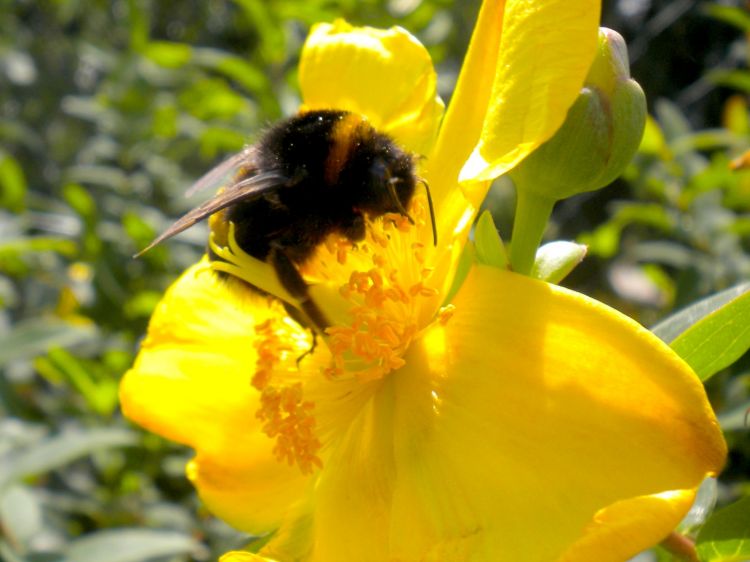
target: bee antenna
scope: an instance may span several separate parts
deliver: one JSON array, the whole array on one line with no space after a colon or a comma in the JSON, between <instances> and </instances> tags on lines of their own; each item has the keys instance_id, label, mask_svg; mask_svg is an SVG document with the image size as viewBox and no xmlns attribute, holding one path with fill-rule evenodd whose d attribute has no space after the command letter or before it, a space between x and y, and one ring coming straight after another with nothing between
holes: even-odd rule
<instances>
[{"instance_id":1,"label":"bee antenna","mask_svg":"<svg viewBox=\"0 0 750 562\"><path fill-rule=\"evenodd\" d=\"M398 210L401 215L406 217L412 225L416 224L413 218L403 206L395 190L395 184L402 180L397 177L390 177L387 182L388 190L394 204Z\"/></svg>"},{"instance_id":2,"label":"bee antenna","mask_svg":"<svg viewBox=\"0 0 750 562\"><path fill-rule=\"evenodd\" d=\"M437 243L437 232L435 215L433 202L428 182L423 178L417 176L417 181L424 185L427 197L430 214L432 228L433 234L433 242L436 247Z\"/></svg>"}]
</instances>

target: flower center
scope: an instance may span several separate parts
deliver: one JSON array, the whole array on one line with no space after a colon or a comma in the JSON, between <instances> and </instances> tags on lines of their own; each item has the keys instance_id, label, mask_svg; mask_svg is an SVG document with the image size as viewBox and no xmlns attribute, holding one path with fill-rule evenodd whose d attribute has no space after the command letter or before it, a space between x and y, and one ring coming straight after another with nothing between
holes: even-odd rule
<instances>
[{"instance_id":1,"label":"flower center","mask_svg":"<svg viewBox=\"0 0 750 562\"><path fill-rule=\"evenodd\" d=\"M338 378L350 374L363 382L381 378L404 365L403 356L411 343L421 330L418 312L426 300L438 297L438 291L426 284L431 269L424 266L426 249L424 243L416 239L413 226L402 215L390 214L371 224L365 241L357 245L356 256L353 249L344 255L344 265L353 261L348 278L340 287L339 295L348 303L350 322L333 326L328 329L328 346L332 354L332 360L325 372L327 377ZM417 228L424 223L424 213L416 210ZM337 260L342 263L342 255L337 252Z\"/></svg>"},{"instance_id":2,"label":"flower center","mask_svg":"<svg viewBox=\"0 0 750 562\"><path fill-rule=\"evenodd\" d=\"M380 379L405 365L404 356L412 342L419 337L426 323L447 321L450 312L442 311L436 314L440 292L430 285L429 253L433 247L426 198L417 196L412 202L409 212L416 222L413 226L402 214L387 214L369 223L365 240L355 244L338 236L331 236L299 270L308 283L316 303L333 323L319 338L314 352L300 343L300 333L306 333L288 317L280 316L256 325L254 343L258 356L252 383L261 393L261 405L256 415L267 435L275 440L274 453L279 460L298 465L305 474L322 465L320 457L321 441L316 434L315 403L305 397L310 391L311 373L322 373L327 381L354 380L364 382ZM258 287L282 298L286 296L268 265L247 255L236 243L231 224L226 247L219 247L212 238L212 250L223 260L212 262L212 267L239 277Z\"/></svg>"}]
</instances>

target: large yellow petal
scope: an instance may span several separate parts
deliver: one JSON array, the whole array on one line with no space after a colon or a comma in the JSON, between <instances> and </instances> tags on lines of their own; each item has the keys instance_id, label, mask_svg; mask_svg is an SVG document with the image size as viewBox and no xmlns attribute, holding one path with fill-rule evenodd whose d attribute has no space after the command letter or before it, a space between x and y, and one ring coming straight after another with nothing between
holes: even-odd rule
<instances>
[{"instance_id":1,"label":"large yellow petal","mask_svg":"<svg viewBox=\"0 0 750 562\"><path fill-rule=\"evenodd\" d=\"M659 541L678 524L703 478L720 470L727 450L699 380L669 348L628 318L587 297L496 269L479 266L468 278L455 302L456 311L445 327L434 327L406 354L407 366L360 393L358 406L329 442L330 453L315 489L310 560L391 560L554 561L620 561ZM283 548L265 553L286 560Z\"/></svg>"},{"instance_id":2,"label":"large yellow petal","mask_svg":"<svg viewBox=\"0 0 750 562\"><path fill-rule=\"evenodd\" d=\"M699 379L666 345L634 322L602 304L577 293L489 267L479 267L468 277L455 302L456 314L444 329L434 330L413 351L408 370L396 377L395 454L399 477L393 495L392 527L405 530L396 551L406 560L424 553L469 552L478 560L624 560L665 537L687 511L695 490L706 476L721 470L727 449Z\"/></svg>"},{"instance_id":3,"label":"large yellow petal","mask_svg":"<svg viewBox=\"0 0 750 562\"><path fill-rule=\"evenodd\" d=\"M303 49L299 70L299 80L304 104L307 109L340 109L359 113L367 117L375 128L392 136L401 146L415 153L424 155L431 148L442 115L443 105L436 92L436 76L430 57L423 45L404 29L396 27L386 30L364 27L353 27L341 19L331 24L319 24L313 27Z\"/></svg>"},{"instance_id":4,"label":"large yellow petal","mask_svg":"<svg viewBox=\"0 0 750 562\"><path fill-rule=\"evenodd\" d=\"M302 495L309 482L297 469L278 462L271 451L274 442L261 433L255 414L258 408L258 393L250 384L257 358L253 344L255 324L275 315L283 314L283 308L234 281L229 283L219 280L204 261L190 268L168 291L152 317L148 333L134 366L124 377L119 391L124 414L151 431L194 448L198 454L188 467L188 473L209 509L236 527L257 533L269 530L278 525L289 506Z\"/></svg>"},{"instance_id":5,"label":"large yellow petal","mask_svg":"<svg viewBox=\"0 0 750 562\"><path fill-rule=\"evenodd\" d=\"M506 172L537 147L553 135L563 122L567 112L580 91L596 50L600 7L600 0L510 0L506 3L502 33L491 95L478 144L460 174L463 181L490 180ZM469 195L471 200L481 200L484 194L480 188L478 193Z\"/></svg>"}]
</instances>

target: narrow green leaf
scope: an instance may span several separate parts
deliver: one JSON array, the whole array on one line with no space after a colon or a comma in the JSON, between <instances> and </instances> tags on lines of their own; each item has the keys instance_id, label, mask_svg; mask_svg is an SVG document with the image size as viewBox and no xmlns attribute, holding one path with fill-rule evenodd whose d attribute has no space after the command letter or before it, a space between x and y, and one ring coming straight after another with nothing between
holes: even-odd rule
<instances>
[{"instance_id":1,"label":"narrow green leaf","mask_svg":"<svg viewBox=\"0 0 750 562\"><path fill-rule=\"evenodd\" d=\"M746 32L750 32L750 13L744 8L730 6L726 6L718 4L706 4L701 7L705 13L714 18L734 26L739 29Z\"/></svg>"},{"instance_id":2,"label":"narrow green leaf","mask_svg":"<svg viewBox=\"0 0 750 562\"><path fill-rule=\"evenodd\" d=\"M81 360L62 348L57 347L50 350L48 358L51 363L84 398L92 411L104 416L111 415L117 404L117 384L115 380L105 378L99 381L90 365Z\"/></svg>"},{"instance_id":3,"label":"narrow green leaf","mask_svg":"<svg viewBox=\"0 0 750 562\"><path fill-rule=\"evenodd\" d=\"M20 545L27 550L32 540L44 530L43 517L43 509L38 495L29 487L18 485L8 486L0 496L0 518L5 536L9 537L15 544Z\"/></svg>"},{"instance_id":4,"label":"narrow green leaf","mask_svg":"<svg viewBox=\"0 0 750 562\"><path fill-rule=\"evenodd\" d=\"M538 249L533 267L531 273L532 277L555 284L558 283L568 275L583 259L587 252L587 246L566 241L556 241L544 245Z\"/></svg>"},{"instance_id":5,"label":"narrow green leaf","mask_svg":"<svg viewBox=\"0 0 750 562\"><path fill-rule=\"evenodd\" d=\"M89 191L79 184L71 183L63 186L63 197L68 204L85 220L90 222L93 221L98 210L95 202Z\"/></svg>"},{"instance_id":6,"label":"narrow green leaf","mask_svg":"<svg viewBox=\"0 0 750 562\"><path fill-rule=\"evenodd\" d=\"M96 532L74 541L67 547L65 560L71 562L140 562L160 558L180 555L204 553L205 548L196 540L188 535L174 531L166 530L126 529L115 529Z\"/></svg>"},{"instance_id":7,"label":"narrow green leaf","mask_svg":"<svg viewBox=\"0 0 750 562\"><path fill-rule=\"evenodd\" d=\"M215 71L239 83L249 93L258 93L266 91L270 88L268 76L260 69L242 58L217 49L206 47L195 48L193 61L198 65Z\"/></svg>"},{"instance_id":8,"label":"narrow green leaf","mask_svg":"<svg viewBox=\"0 0 750 562\"><path fill-rule=\"evenodd\" d=\"M674 314L664 319L650 330L666 343L670 343L677 338L680 334L705 317L750 290L750 283L743 283L701 300Z\"/></svg>"},{"instance_id":9,"label":"narrow green leaf","mask_svg":"<svg viewBox=\"0 0 750 562\"><path fill-rule=\"evenodd\" d=\"M746 292L705 317L679 335L670 345L693 369L703 381L717 372L733 363L750 348L750 292Z\"/></svg>"},{"instance_id":10,"label":"narrow green leaf","mask_svg":"<svg viewBox=\"0 0 750 562\"><path fill-rule=\"evenodd\" d=\"M46 472L64 465L78 458L89 454L97 450L107 448L129 446L137 443L137 436L133 431L119 428L99 428L89 430L64 433L35 443L20 451L16 450L6 453L0 460L3 470L0 474L0 488L18 479Z\"/></svg>"},{"instance_id":11,"label":"narrow green leaf","mask_svg":"<svg viewBox=\"0 0 750 562\"><path fill-rule=\"evenodd\" d=\"M96 329L91 326L74 325L57 319L34 319L19 323L11 331L0 336L0 367L12 360L29 359L44 353L52 347L65 347L96 339Z\"/></svg>"},{"instance_id":12,"label":"narrow green leaf","mask_svg":"<svg viewBox=\"0 0 750 562\"><path fill-rule=\"evenodd\" d=\"M696 545L696 549L702 562L740 562L750 560L750 497L746 497L716 512L704 525L698 535Z\"/></svg>"},{"instance_id":13,"label":"narrow green leaf","mask_svg":"<svg viewBox=\"0 0 750 562\"><path fill-rule=\"evenodd\" d=\"M167 41L152 41L147 44L143 50L143 55L159 65L168 68L178 68L183 66L191 60L192 52L191 46L187 44Z\"/></svg>"},{"instance_id":14,"label":"narrow green leaf","mask_svg":"<svg viewBox=\"0 0 750 562\"><path fill-rule=\"evenodd\" d=\"M488 211L484 211L479 218L475 227L474 234L477 261L482 264L504 269L508 268L508 257L503 243L496 228L491 215Z\"/></svg>"},{"instance_id":15,"label":"narrow green leaf","mask_svg":"<svg viewBox=\"0 0 750 562\"><path fill-rule=\"evenodd\" d=\"M66 256L71 256L75 254L76 250L76 244L73 240L47 236L31 236L27 237L13 238L0 241L0 271L4 268L6 263L14 259L22 258L25 254L47 252L54 252Z\"/></svg>"},{"instance_id":16,"label":"narrow green leaf","mask_svg":"<svg viewBox=\"0 0 750 562\"><path fill-rule=\"evenodd\" d=\"M750 73L742 70L715 70L707 73L707 79L714 84L734 89L740 90L747 93L750 92Z\"/></svg>"},{"instance_id":17,"label":"narrow green leaf","mask_svg":"<svg viewBox=\"0 0 750 562\"><path fill-rule=\"evenodd\" d=\"M25 199L27 187L26 180L22 169L19 163L11 156L0 152L0 206L14 212L21 212L25 206Z\"/></svg>"}]
</instances>

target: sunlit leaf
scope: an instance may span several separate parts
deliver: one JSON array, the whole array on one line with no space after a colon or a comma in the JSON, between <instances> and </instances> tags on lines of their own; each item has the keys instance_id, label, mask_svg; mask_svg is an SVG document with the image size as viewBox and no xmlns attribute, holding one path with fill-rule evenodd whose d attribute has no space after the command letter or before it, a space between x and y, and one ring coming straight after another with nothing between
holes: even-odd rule
<instances>
[{"instance_id":1,"label":"sunlit leaf","mask_svg":"<svg viewBox=\"0 0 750 562\"><path fill-rule=\"evenodd\" d=\"M268 78L260 68L252 65L242 58L217 49L207 48L196 48L194 52L194 62L200 65L220 73L242 85L248 93L256 93L266 91L269 85Z\"/></svg>"},{"instance_id":2,"label":"sunlit leaf","mask_svg":"<svg viewBox=\"0 0 750 562\"><path fill-rule=\"evenodd\" d=\"M746 497L716 512L704 525L698 535L696 545L697 552L702 562L745 562L750 559L750 497Z\"/></svg>"},{"instance_id":3,"label":"sunlit leaf","mask_svg":"<svg viewBox=\"0 0 750 562\"><path fill-rule=\"evenodd\" d=\"M750 14L747 9L726 5L721 5L717 3L707 4L701 5L705 13L716 19L732 25L745 32L750 32Z\"/></svg>"},{"instance_id":4,"label":"sunlit leaf","mask_svg":"<svg viewBox=\"0 0 750 562\"><path fill-rule=\"evenodd\" d=\"M8 260L22 258L29 253L50 252L54 252L66 256L71 256L75 254L76 250L76 243L70 239L44 236L34 236L9 239L0 241L0 270L4 269L4 262Z\"/></svg>"},{"instance_id":5,"label":"sunlit leaf","mask_svg":"<svg viewBox=\"0 0 750 562\"><path fill-rule=\"evenodd\" d=\"M61 348L54 348L49 351L48 359L51 363L62 375L67 382L80 393L92 411L104 416L111 415L117 404L117 393L118 381L113 378L99 378L90 365Z\"/></svg>"},{"instance_id":6,"label":"sunlit leaf","mask_svg":"<svg viewBox=\"0 0 750 562\"><path fill-rule=\"evenodd\" d=\"M745 92L750 94L750 72L739 70L716 70L708 73L707 79L717 85L723 86Z\"/></svg>"},{"instance_id":7,"label":"sunlit leaf","mask_svg":"<svg viewBox=\"0 0 750 562\"><path fill-rule=\"evenodd\" d=\"M0 206L15 212L19 212L24 209L27 185L25 177L19 162L9 155L0 151Z\"/></svg>"},{"instance_id":8,"label":"sunlit leaf","mask_svg":"<svg viewBox=\"0 0 750 562\"><path fill-rule=\"evenodd\" d=\"M178 68L185 65L190 61L192 54L192 47L188 44L164 41L152 41L147 44L143 50L143 54L152 61L162 66L169 68Z\"/></svg>"},{"instance_id":9,"label":"sunlit leaf","mask_svg":"<svg viewBox=\"0 0 750 562\"><path fill-rule=\"evenodd\" d=\"M651 331L666 343L670 343L674 340L683 332L702 319L750 290L750 283L743 283L701 300L667 317L651 328Z\"/></svg>"},{"instance_id":10,"label":"sunlit leaf","mask_svg":"<svg viewBox=\"0 0 750 562\"><path fill-rule=\"evenodd\" d=\"M694 370L702 380L706 380L715 373L732 364L750 348L750 292L746 292L712 312L688 328L669 344Z\"/></svg>"}]
</instances>

